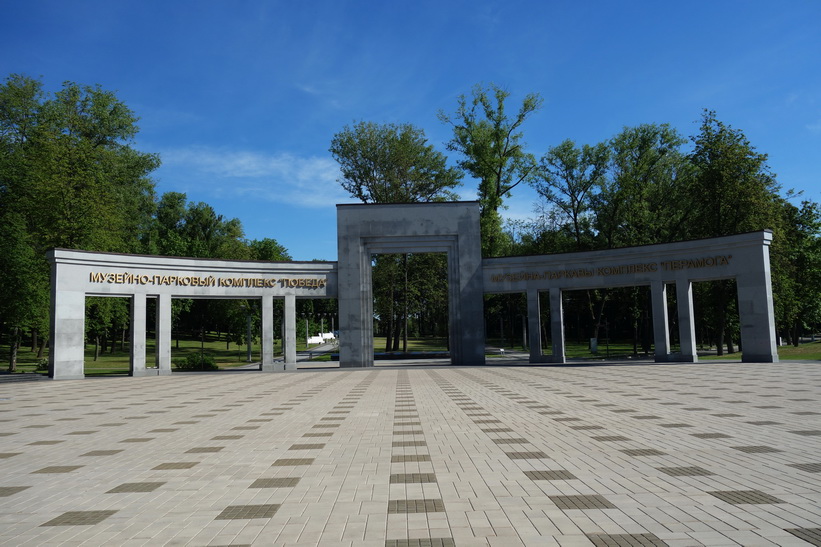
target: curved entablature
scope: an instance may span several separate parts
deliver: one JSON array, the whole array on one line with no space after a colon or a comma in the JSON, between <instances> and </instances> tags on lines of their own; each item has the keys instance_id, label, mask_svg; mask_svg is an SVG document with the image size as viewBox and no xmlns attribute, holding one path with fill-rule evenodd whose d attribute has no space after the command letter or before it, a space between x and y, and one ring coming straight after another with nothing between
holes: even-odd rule
<instances>
[{"instance_id":1,"label":"curved entablature","mask_svg":"<svg viewBox=\"0 0 821 547\"><path fill-rule=\"evenodd\" d=\"M483 260L483 281L485 293L525 292L527 296L531 362L565 362L562 291L633 286L650 286L653 311L655 357L657 361L675 360L692 362L697 360L693 306L692 283L722 279L736 279L743 361L778 362L775 332L769 254L772 233L767 230L723 237L609 250L534 256L492 258ZM550 301L552 352L549 356L541 354L539 291L549 293ZM667 314L667 286L673 286L676 294L680 344L680 352L671 355Z\"/></svg>"},{"instance_id":2,"label":"curved entablature","mask_svg":"<svg viewBox=\"0 0 821 547\"><path fill-rule=\"evenodd\" d=\"M91 252L55 248L46 255L59 275L54 276L59 290L82 291L89 296L128 296L136 294L158 295L163 294L183 298L257 298L269 295L280 297L291 294L301 298L335 298L337 294L337 262L276 262L223 260Z\"/></svg>"},{"instance_id":3,"label":"curved entablature","mask_svg":"<svg viewBox=\"0 0 821 547\"><path fill-rule=\"evenodd\" d=\"M340 366L373 366L373 323L371 269L373 254L402 252L446 252L448 269L449 347L453 364L484 364L483 294L525 292L528 304L528 332L531 362L565 362L562 291L632 286L650 286L656 360L697 361L692 294L692 282L731 278L736 280L743 361L775 362L777 356L769 256L772 232L763 231L709 239L608 250L548 255L482 259L478 202L441 202L434 203L337 205L339 262L287 262L241 261L101 253L56 248L47 254L52 266L50 377L58 380L84 377L85 296L127 297L131 299L131 374L135 376L171 374L171 298L260 298L262 306L262 371L296 369L295 302L297 298L339 298ZM149 298L157 299L157 367L146 368L146 303ZM275 298L284 299L284 364L273 363L273 311ZM539 292L549 293L553 348L550 356L541 354ZM668 287L675 289L681 350L675 354L670 353L667 296Z\"/></svg>"},{"instance_id":4,"label":"curved entablature","mask_svg":"<svg viewBox=\"0 0 821 547\"><path fill-rule=\"evenodd\" d=\"M52 272L50 377L57 379L71 379L84 377L85 297L90 296L127 297L131 299L131 372L133 376L166 375L171 373L171 298L246 299L260 299L262 304L262 370L296 369L295 298L335 298L337 294L337 264L333 262L284 262L240 261L103 253L62 249L54 249L48 253ZM156 367L146 367L146 302L149 297L157 300ZM284 299L284 363L276 365L273 358L273 303L276 298Z\"/></svg>"},{"instance_id":5,"label":"curved entablature","mask_svg":"<svg viewBox=\"0 0 821 547\"><path fill-rule=\"evenodd\" d=\"M740 277L766 268L769 277L769 263L762 262L762 253L772 240L771 231L761 231L723 237L616 249L545 255L492 258L483 260L484 293L521 292L533 288L588 289L648 285L655 281L672 283L678 280L705 281Z\"/></svg>"}]
</instances>

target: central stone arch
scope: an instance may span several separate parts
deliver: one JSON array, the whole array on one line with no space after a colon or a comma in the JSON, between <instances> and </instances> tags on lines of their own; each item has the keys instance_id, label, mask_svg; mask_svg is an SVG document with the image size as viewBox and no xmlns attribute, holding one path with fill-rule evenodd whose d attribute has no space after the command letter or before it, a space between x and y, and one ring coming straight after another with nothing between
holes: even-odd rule
<instances>
[{"instance_id":1,"label":"central stone arch","mask_svg":"<svg viewBox=\"0 0 821 547\"><path fill-rule=\"evenodd\" d=\"M483 287L481 245L479 230L479 204L475 201L409 204L355 204L337 205L339 319L340 323L340 367L373 367L373 301L371 275L371 258L375 253L442 252L447 253L449 293L449 338L451 361L454 365L484 365Z\"/></svg>"}]
</instances>

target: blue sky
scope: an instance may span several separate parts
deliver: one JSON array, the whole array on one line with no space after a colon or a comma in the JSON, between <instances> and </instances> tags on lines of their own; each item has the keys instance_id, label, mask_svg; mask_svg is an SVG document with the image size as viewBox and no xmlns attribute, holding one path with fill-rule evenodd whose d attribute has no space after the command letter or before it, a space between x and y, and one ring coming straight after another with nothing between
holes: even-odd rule
<instances>
[{"instance_id":1,"label":"blue sky","mask_svg":"<svg viewBox=\"0 0 821 547\"><path fill-rule=\"evenodd\" d=\"M624 127L647 123L669 123L687 137L695 133L702 108L716 110L719 119L743 131L756 149L769 155L769 163L783 187L804 190L806 197L821 202L821 3L817 0L788 0L777 2L723 0L676 2L642 1L422 1L408 2L316 0L310 2L250 1L82 1L0 0L0 74L21 73L41 78L52 91L68 80L112 90L141 117L136 148L160 154L164 164L155 174L158 192L184 191L192 201L205 201L226 217L240 217L249 238L275 237L297 260L336 259L336 203L351 202L336 182L338 168L328 152L330 140L344 125L359 121L411 123L424 129L430 142L443 151L451 131L437 120L437 111L453 112L458 94L468 94L473 84L495 82L511 91L511 107L530 91L542 94L545 107L524 126L528 149L539 157L566 138L590 144L610 138ZM537 197L531 188L517 188L505 214L513 219L530 217ZM463 199L474 199L476 182L467 178L459 193Z\"/></svg>"}]
</instances>

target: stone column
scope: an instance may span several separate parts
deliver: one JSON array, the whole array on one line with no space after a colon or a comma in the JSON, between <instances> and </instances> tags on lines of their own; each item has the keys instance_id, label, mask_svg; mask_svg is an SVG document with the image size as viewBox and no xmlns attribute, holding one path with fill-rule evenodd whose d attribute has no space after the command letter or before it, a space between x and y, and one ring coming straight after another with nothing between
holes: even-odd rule
<instances>
[{"instance_id":1,"label":"stone column","mask_svg":"<svg viewBox=\"0 0 821 547\"><path fill-rule=\"evenodd\" d=\"M458 332L460 352L457 360L452 354L451 362L455 365L485 365L484 307L481 248L481 240L477 217L475 226L469 217L462 220L462 224L457 231L457 240L449 242L448 261L453 256L454 268L450 269L448 283L458 288L458 308L448 310L451 318L457 313L460 328Z\"/></svg>"},{"instance_id":2,"label":"stone column","mask_svg":"<svg viewBox=\"0 0 821 547\"><path fill-rule=\"evenodd\" d=\"M687 279L677 279L676 284L677 306L678 313L680 340L680 356L676 357L676 361L687 362L698 362L696 347L694 317L692 285L691 281Z\"/></svg>"},{"instance_id":3,"label":"stone column","mask_svg":"<svg viewBox=\"0 0 821 547\"><path fill-rule=\"evenodd\" d=\"M542 343L541 336L540 304L539 299L539 291L536 289L529 289L526 294L527 298L528 334L528 340L530 352L529 362L534 363L544 362L544 358L541 350Z\"/></svg>"},{"instance_id":4,"label":"stone column","mask_svg":"<svg viewBox=\"0 0 821 547\"><path fill-rule=\"evenodd\" d=\"M285 328L284 347L285 361L284 370L297 370L296 335L296 322L295 295L290 294L284 296L284 322Z\"/></svg>"},{"instance_id":5,"label":"stone column","mask_svg":"<svg viewBox=\"0 0 821 547\"><path fill-rule=\"evenodd\" d=\"M84 378L84 365L85 335L84 331L85 311L85 294L81 292L76 292L64 290L56 291L52 287L51 310L51 331L49 361L49 377L56 380Z\"/></svg>"},{"instance_id":6,"label":"stone column","mask_svg":"<svg viewBox=\"0 0 821 547\"><path fill-rule=\"evenodd\" d=\"M340 368L373 366L372 293L370 256L359 238L355 228L344 224L340 221L338 225L339 235L338 285L339 327L340 332L339 345ZM348 237L340 237L348 231L355 231Z\"/></svg>"},{"instance_id":7,"label":"stone column","mask_svg":"<svg viewBox=\"0 0 821 547\"><path fill-rule=\"evenodd\" d=\"M670 348L666 284L662 281L656 280L651 282L650 288L651 292L652 311L654 338L654 346L655 362L665 362L669 360Z\"/></svg>"},{"instance_id":8,"label":"stone column","mask_svg":"<svg viewBox=\"0 0 821 547\"><path fill-rule=\"evenodd\" d=\"M260 370L270 372L277 370L274 361L274 315L273 311L274 307L274 296L267 295L262 297L262 331L261 335L262 359ZM279 370L284 370L284 367L279 367Z\"/></svg>"},{"instance_id":9,"label":"stone column","mask_svg":"<svg viewBox=\"0 0 821 547\"><path fill-rule=\"evenodd\" d=\"M158 375L171 375L171 332L172 328L171 315L171 296L167 294L161 294L157 296L156 331L156 363Z\"/></svg>"},{"instance_id":10,"label":"stone column","mask_svg":"<svg viewBox=\"0 0 821 547\"><path fill-rule=\"evenodd\" d=\"M136 377L146 376L150 373L146 368L146 294L134 294L131 298L131 318L130 341L130 375ZM156 375L156 371L151 370L150 375Z\"/></svg>"},{"instance_id":11,"label":"stone column","mask_svg":"<svg viewBox=\"0 0 821 547\"><path fill-rule=\"evenodd\" d=\"M552 351L551 362L558 363L566 363L563 317L562 292L560 288L550 288L550 295L551 330L552 346Z\"/></svg>"},{"instance_id":12,"label":"stone column","mask_svg":"<svg viewBox=\"0 0 821 547\"><path fill-rule=\"evenodd\" d=\"M739 274L736 279L737 283L738 303L741 337L742 362L779 362L777 349L769 258L769 246L764 246L754 251L750 266L743 274Z\"/></svg>"}]
</instances>

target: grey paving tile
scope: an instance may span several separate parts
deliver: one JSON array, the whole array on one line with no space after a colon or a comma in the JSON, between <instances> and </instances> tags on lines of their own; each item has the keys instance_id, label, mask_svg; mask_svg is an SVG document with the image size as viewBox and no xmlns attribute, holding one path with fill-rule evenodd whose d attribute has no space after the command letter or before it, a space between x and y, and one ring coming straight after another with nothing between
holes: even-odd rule
<instances>
[{"instance_id":1,"label":"grey paving tile","mask_svg":"<svg viewBox=\"0 0 821 547\"><path fill-rule=\"evenodd\" d=\"M554 495L548 497L558 508L567 510L572 509L614 509L617 507L611 503L604 497L600 495Z\"/></svg>"},{"instance_id":2,"label":"grey paving tile","mask_svg":"<svg viewBox=\"0 0 821 547\"><path fill-rule=\"evenodd\" d=\"M428 483L437 483L435 473L398 473L390 475L390 484L405 484Z\"/></svg>"},{"instance_id":3,"label":"grey paving tile","mask_svg":"<svg viewBox=\"0 0 821 547\"><path fill-rule=\"evenodd\" d=\"M596 547L667 547L667 543L654 534L649 533L641 534L616 534L588 533L586 536L592 543Z\"/></svg>"},{"instance_id":4,"label":"grey paving tile","mask_svg":"<svg viewBox=\"0 0 821 547\"><path fill-rule=\"evenodd\" d=\"M518 451L516 452L507 452L505 453L509 458L514 460L523 459L549 459L548 455L541 451Z\"/></svg>"},{"instance_id":5,"label":"grey paving tile","mask_svg":"<svg viewBox=\"0 0 821 547\"><path fill-rule=\"evenodd\" d=\"M790 433L803 436L821 436L821 430L799 430L797 431L789 431L789 434Z\"/></svg>"},{"instance_id":6,"label":"grey paving tile","mask_svg":"<svg viewBox=\"0 0 821 547\"><path fill-rule=\"evenodd\" d=\"M43 474L56 474L69 473L77 470L83 468L82 464L77 466L50 466L42 468L32 472L32 473Z\"/></svg>"},{"instance_id":7,"label":"grey paving tile","mask_svg":"<svg viewBox=\"0 0 821 547\"><path fill-rule=\"evenodd\" d=\"M314 458L280 458L273 462L272 466L297 466L310 465L314 462Z\"/></svg>"},{"instance_id":8,"label":"grey paving tile","mask_svg":"<svg viewBox=\"0 0 821 547\"><path fill-rule=\"evenodd\" d=\"M779 504L784 502L778 498L757 490L738 490L734 491L711 491L707 493L727 503L736 505L747 504Z\"/></svg>"},{"instance_id":9,"label":"grey paving tile","mask_svg":"<svg viewBox=\"0 0 821 547\"><path fill-rule=\"evenodd\" d=\"M692 436L703 439L712 439L731 438L731 436L724 433L694 433L696 434L691 434Z\"/></svg>"},{"instance_id":10,"label":"grey paving tile","mask_svg":"<svg viewBox=\"0 0 821 547\"><path fill-rule=\"evenodd\" d=\"M244 520L265 518L269 519L274 516L281 506L278 504L263 504L259 505L242 505L230 506L223 510L216 518L216 520Z\"/></svg>"},{"instance_id":11,"label":"grey paving tile","mask_svg":"<svg viewBox=\"0 0 821 547\"><path fill-rule=\"evenodd\" d=\"M760 445L755 445L751 446L739 446L731 447L732 449L747 453L753 454L758 453L768 453L781 452L781 450L772 447Z\"/></svg>"},{"instance_id":12,"label":"grey paving tile","mask_svg":"<svg viewBox=\"0 0 821 547\"><path fill-rule=\"evenodd\" d=\"M816 528L790 528L784 530L787 532L811 545L817 546L821 546L821 526Z\"/></svg>"},{"instance_id":13,"label":"grey paving tile","mask_svg":"<svg viewBox=\"0 0 821 547\"><path fill-rule=\"evenodd\" d=\"M136 482L134 483L124 483L106 492L110 494L117 493L137 493L152 492L166 483L164 482Z\"/></svg>"},{"instance_id":14,"label":"grey paving tile","mask_svg":"<svg viewBox=\"0 0 821 547\"><path fill-rule=\"evenodd\" d=\"M201 462L168 462L157 465L151 469L156 470L177 470L188 469L192 468Z\"/></svg>"},{"instance_id":15,"label":"grey paving tile","mask_svg":"<svg viewBox=\"0 0 821 547\"><path fill-rule=\"evenodd\" d=\"M406 499L401 500L389 500L387 514L418 513L424 513L445 512L445 507L442 499Z\"/></svg>"},{"instance_id":16,"label":"grey paving tile","mask_svg":"<svg viewBox=\"0 0 821 547\"><path fill-rule=\"evenodd\" d=\"M0 497L8 497L23 491L31 487L29 486L0 486Z\"/></svg>"},{"instance_id":17,"label":"grey paving tile","mask_svg":"<svg viewBox=\"0 0 821 547\"><path fill-rule=\"evenodd\" d=\"M248 488L286 488L295 487L299 482L300 478L296 477L281 477L277 478L263 478L255 480Z\"/></svg>"},{"instance_id":18,"label":"grey paving tile","mask_svg":"<svg viewBox=\"0 0 821 547\"><path fill-rule=\"evenodd\" d=\"M659 471L670 476L678 477L679 476L705 476L714 475L714 473L708 470L695 466L685 466L681 467L669 467L655 468Z\"/></svg>"},{"instance_id":19,"label":"grey paving tile","mask_svg":"<svg viewBox=\"0 0 821 547\"><path fill-rule=\"evenodd\" d=\"M399 539L385 540L384 547L455 547L456 545L454 539L449 537L445 538L438 538L425 538Z\"/></svg>"},{"instance_id":20,"label":"grey paving tile","mask_svg":"<svg viewBox=\"0 0 821 547\"><path fill-rule=\"evenodd\" d=\"M548 480L552 481L557 480L575 480L579 478L566 470L545 470L543 471L525 471L524 474L532 480Z\"/></svg>"},{"instance_id":21,"label":"grey paving tile","mask_svg":"<svg viewBox=\"0 0 821 547\"><path fill-rule=\"evenodd\" d=\"M41 525L42 526L61 526L94 525L102 522L118 512L115 510L102 510L100 511L73 511L67 512Z\"/></svg>"},{"instance_id":22,"label":"grey paving tile","mask_svg":"<svg viewBox=\"0 0 821 547\"><path fill-rule=\"evenodd\" d=\"M665 455L667 453L654 449L648 449L644 448L642 449L629 449L621 450L621 452L629 456L634 457L657 456Z\"/></svg>"},{"instance_id":23,"label":"grey paving tile","mask_svg":"<svg viewBox=\"0 0 821 547\"><path fill-rule=\"evenodd\" d=\"M788 466L810 473L821 473L821 462L815 462L813 463L802 463L788 464Z\"/></svg>"}]
</instances>

